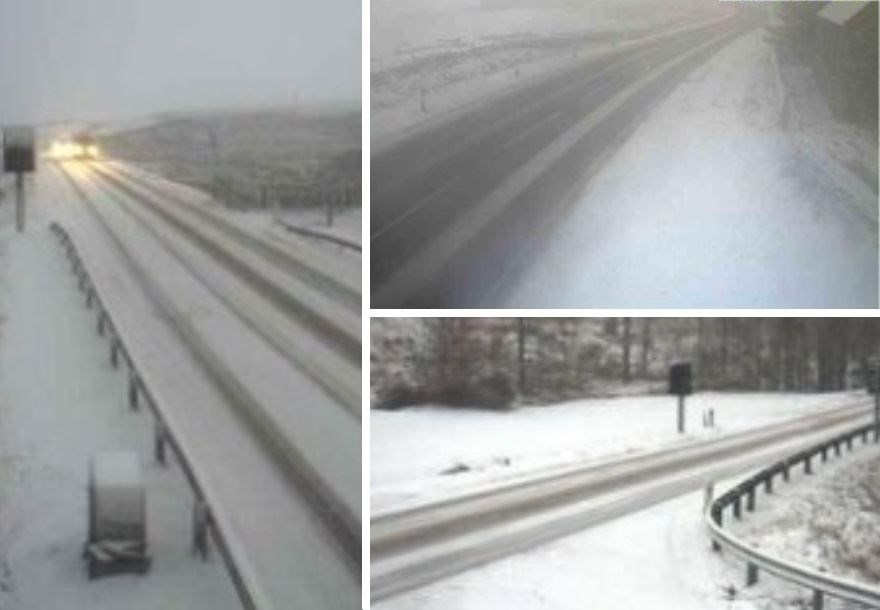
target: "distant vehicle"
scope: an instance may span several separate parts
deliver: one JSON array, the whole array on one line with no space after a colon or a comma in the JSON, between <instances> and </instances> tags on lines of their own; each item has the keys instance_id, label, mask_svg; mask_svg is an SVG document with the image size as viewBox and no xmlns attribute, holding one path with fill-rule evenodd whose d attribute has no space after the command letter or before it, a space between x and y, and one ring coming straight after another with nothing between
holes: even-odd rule
<instances>
[{"instance_id":1,"label":"distant vehicle","mask_svg":"<svg viewBox=\"0 0 880 610\"><path fill-rule=\"evenodd\" d=\"M53 142L48 153L49 157L56 159L67 159L94 160L100 158L100 150L95 140L94 136L87 132L81 132L76 134L71 138L64 138L56 140Z\"/></svg>"},{"instance_id":2,"label":"distant vehicle","mask_svg":"<svg viewBox=\"0 0 880 610\"><path fill-rule=\"evenodd\" d=\"M73 139L74 144L79 147L79 153L78 157L84 159L95 159L99 157L99 149L93 136L87 132L82 132L75 135Z\"/></svg>"}]
</instances>

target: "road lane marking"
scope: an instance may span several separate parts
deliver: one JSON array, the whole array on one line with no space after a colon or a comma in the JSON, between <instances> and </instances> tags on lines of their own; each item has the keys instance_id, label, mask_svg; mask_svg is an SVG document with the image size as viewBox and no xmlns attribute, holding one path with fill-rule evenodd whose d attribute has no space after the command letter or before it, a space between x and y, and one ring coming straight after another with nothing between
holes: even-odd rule
<instances>
[{"instance_id":1,"label":"road lane marking","mask_svg":"<svg viewBox=\"0 0 880 610\"><path fill-rule=\"evenodd\" d=\"M458 183L462 179L459 177L454 177L424 197L402 214L371 235L371 241L381 236L413 214L439 195Z\"/></svg>"}]
</instances>

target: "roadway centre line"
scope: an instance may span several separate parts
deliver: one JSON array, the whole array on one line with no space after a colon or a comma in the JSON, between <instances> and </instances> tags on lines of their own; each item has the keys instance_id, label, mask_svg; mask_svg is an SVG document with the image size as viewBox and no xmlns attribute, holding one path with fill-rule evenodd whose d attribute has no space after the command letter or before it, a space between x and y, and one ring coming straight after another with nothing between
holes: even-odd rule
<instances>
[{"instance_id":1,"label":"roadway centre line","mask_svg":"<svg viewBox=\"0 0 880 610\"><path fill-rule=\"evenodd\" d=\"M377 238L388 231L392 228L423 207L429 202L434 199L439 195L461 181L460 177L456 176L442 185L420 200L414 205L402 214L371 235L371 241Z\"/></svg>"},{"instance_id":2,"label":"roadway centre line","mask_svg":"<svg viewBox=\"0 0 880 610\"><path fill-rule=\"evenodd\" d=\"M524 139L529 135L535 132L538 128L561 115L563 111L556 111L535 122L529 127L515 136L500 148L502 152L509 150L513 145Z\"/></svg>"}]
</instances>

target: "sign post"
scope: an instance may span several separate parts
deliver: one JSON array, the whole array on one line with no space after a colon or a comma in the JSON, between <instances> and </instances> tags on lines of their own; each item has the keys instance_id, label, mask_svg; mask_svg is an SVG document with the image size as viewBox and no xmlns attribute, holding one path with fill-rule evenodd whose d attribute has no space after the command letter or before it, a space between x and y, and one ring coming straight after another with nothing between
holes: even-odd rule
<instances>
[{"instance_id":1,"label":"sign post","mask_svg":"<svg viewBox=\"0 0 880 610\"><path fill-rule=\"evenodd\" d=\"M669 371L669 393L678 396L677 422L677 429L680 434L685 433L685 397L693 393L692 384L692 370L690 362L678 362L671 365Z\"/></svg>"},{"instance_id":2,"label":"sign post","mask_svg":"<svg viewBox=\"0 0 880 610\"><path fill-rule=\"evenodd\" d=\"M25 203L24 174L35 172L35 140L33 127L8 127L3 130L3 145L4 173L15 173L16 195L16 224L18 232L23 232L25 225Z\"/></svg>"}]
</instances>

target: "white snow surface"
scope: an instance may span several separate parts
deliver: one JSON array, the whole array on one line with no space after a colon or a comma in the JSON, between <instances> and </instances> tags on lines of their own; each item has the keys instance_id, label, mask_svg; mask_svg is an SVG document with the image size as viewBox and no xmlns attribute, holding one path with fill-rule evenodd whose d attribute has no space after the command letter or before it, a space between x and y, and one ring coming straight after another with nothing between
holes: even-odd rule
<instances>
[{"instance_id":1,"label":"white snow surface","mask_svg":"<svg viewBox=\"0 0 880 610\"><path fill-rule=\"evenodd\" d=\"M371 510L373 514L390 511L591 462L667 447L762 426L864 400L863 391L826 394L785 394L763 393L741 394L699 393L687 399L686 435L679 435L676 430L676 397L656 396L580 400L549 406L531 406L503 412L431 406L392 411L371 410ZM709 409L715 410L715 428L702 428L702 414ZM443 472L463 467L468 470L452 474Z\"/></svg>"},{"instance_id":2,"label":"white snow surface","mask_svg":"<svg viewBox=\"0 0 880 610\"><path fill-rule=\"evenodd\" d=\"M782 127L784 91L761 29L741 36L696 70L662 102L559 217L548 238L522 255L527 267L521 276L498 283L514 287L500 297L510 307L875 307L878 301L877 194L821 149L822 139L794 136Z\"/></svg>"},{"instance_id":3,"label":"white snow surface","mask_svg":"<svg viewBox=\"0 0 880 610\"><path fill-rule=\"evenodd\" d=\"M831 457L826 464L817 463L814 476L805 475L802 469L794 469L792 484L780 486L772 495L760 494L757 501L757 510L741 521L731 520L727 526L744 541L772 556L876 587L880 572L880 448L872 443L864 447L861 440L855 440L855 451L850 455L844 447L844 458Z\"/></svg>"},{"instance_id":4,"label":"white snow surface","mask_svg":"<svg viewBox=\"0 0 880 610\"><path fill-rule=\"evenodd\" d=\"M192 556L190 548L192 493L175 464L163 469L150 460L153 438L152 423L147 413L135 414L126 407L126 375L109 367L107 340L95 336L95 312L87 310L63 252L47 229L47 202L57 203L58 192L38 175L30 192L27 234L16 236L11 223L11 205L0 208L0 460L0 606L5 610L65 610L76 607L97 610L152 610L159 608L223 609L239 608L239 601L217 553L204 563ZM135 451L145 458L144 477L147 490L147 528L153 564L147 576L122 575L89 582L81 556L87 528L86 508L89 458L102 451Z\"/></svg>"},{"instance_id":5,"label":"white snow surface","mask_svg":"<svg viewBox=\"0 0 880 610\"><path fill-rule=\"evenodd\" d=\"M745 565L740 559L712 552L702 515L704 496L702 490L675 498L519 554L510 556L372 605L377 610L523 610L582 610L586 608L632 610L778 610L809 607L810 591L764 573L755 586L745 588ZM821 498L814 511L832 510L837 524L855 516L851 496L842 499L833 497L842 486L834 483L836 477L856 482L866 465L877 465L878 449L859 449L816 470L818 476L806 477L795 473L790 484L776 486L773 497L760 494L756 513L747 513L739 528L763 540L767 548L786 546L791 558L800 558L816 544L797 535L803 530L797 503L806 498ZM824 606L829 610L855 610L855 606L827 598ZM747 476L716 483L716 491L728 488ZM850 543L868 548L861 537L849 535Z\"/></svg>"}]
</instances>

